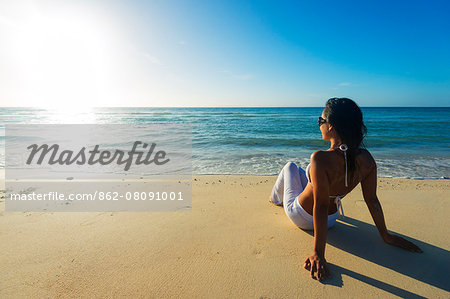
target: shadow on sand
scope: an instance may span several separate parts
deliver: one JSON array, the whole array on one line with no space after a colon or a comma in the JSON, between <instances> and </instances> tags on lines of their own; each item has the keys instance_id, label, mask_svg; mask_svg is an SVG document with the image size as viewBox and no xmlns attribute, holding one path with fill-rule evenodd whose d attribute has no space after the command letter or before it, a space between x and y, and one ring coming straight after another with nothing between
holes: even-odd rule
<instances>
[{"instance_id":1,"label":"shadow on sand","mask_svg":"<svg viewBox=\"0 0 450 299\"><path fill-rule=\"evenodd\" d=\"M449 251L394 232L396 234L414 243L422 249L423 253L410 252L384 243L379 234L376 226L366 223L350 217L338 220L334 226L327 231L327 244L331 245L359 257L407 276L446 291L450 291L450 255ZM342 274L347 275L385 291L401 297L416 298L423 298L423 297L386 283L349 270L333 264L329 263L329 269L333 276L322 283L339 286L343 286L342 279ZM313 231L304 231L312 236L313 236Z\"/></svg>"}]
</instances>

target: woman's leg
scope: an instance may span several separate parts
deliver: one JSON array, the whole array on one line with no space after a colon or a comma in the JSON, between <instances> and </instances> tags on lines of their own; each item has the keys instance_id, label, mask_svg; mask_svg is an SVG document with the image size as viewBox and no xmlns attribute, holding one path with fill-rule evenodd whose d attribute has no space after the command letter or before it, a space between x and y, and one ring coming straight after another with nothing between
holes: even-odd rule
<instances>
[{"instance_id":1,"label":"woman's leg","mask_svg":"<svg viewBox=\"0 0 450 299\"><path fill-rule=\"evenodd\" d=\"M312 229L312 217L305 217L305 214L299 205L297 197L304 189L307 183L307 179L304 170L296 166L296 163L288 162L282 169L272 190L270 200L275 204L281 204L282 202L285 211L290 220L296 225L304 229Z\"/></svg>"},{"instance_id":2,"label":"woman's leg","mask_svg":"<svg viewBox=\"0 0 450 299\"><path fill-rule=\"evenodd\" d=\"M296 166L295 163L289 162L283 167L276 181L271 193L270 200L273 203L277 205L283 205L284 194L285 192L285 187L284 183L286 174L288 177L294 176L294 178L289 180L294 183L296 185L301 185L299 186L293 186L288 189L295 189L293 193L298 192L297 196L303 191L306 186L308 182L305 171L301 168ZM297 182L300 181L300 184ZM297 172L298 176L296 174Z\"/></svg>"},{"instance_id":3,"label":"woman's leg","mask_svg":"<svg viewBox=\"0 0 450 299\"><path fill-rule=\"evenodd\" d=\"M287 215L292 222L299 227L306 230L313 230L313 216L307 213L301 206L298 201L298 196L305 188L308 182L305 172L302 168L297 167L293 162L288 162L283 168L278 177L271 194L270 199L272 203L283 206ZM335 224L338 217L338 212L328 216L328 228L331 228Z\"/></svg>"},{"instance_id":4,"label":"woman's leg","mask_svg":"<svg viewBox=\"0 0 450 299\"><path fill-rule=\"evenodd\" d=\"M278 205L282 205L283 203L284 183L284 167L283 167L274 185L270 196L270 200L273 204Z\"/></svg>"}]
</instances>

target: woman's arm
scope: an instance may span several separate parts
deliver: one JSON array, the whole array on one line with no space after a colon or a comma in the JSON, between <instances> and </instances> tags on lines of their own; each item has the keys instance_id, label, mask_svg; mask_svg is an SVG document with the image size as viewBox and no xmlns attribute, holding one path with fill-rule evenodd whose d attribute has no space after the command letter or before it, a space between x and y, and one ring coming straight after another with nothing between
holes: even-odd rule
<instances>
[{"instance_id":1,"label":"woman's arm","mask_svg":"<svg viewBox=\"0 0 450 299\"><path fill-rule=\"evenodd\" d=\"M364 199L367 205L371 215L378 230L383 240L388 244L400 247L406 250L417 252L422 252L422 250L414 244L398 236L388 233L385 222L383 211L380 203L376 194L377 184L377 169L376 164L374 160L370 154L369 155L371 162L371 170L369 174L361 181L362 190Z\"/></svg>"},{"instance_id":2,"label":"woman's arm","mask_svg":"<svg viewBox=\"0 0 450 299\"><path fill-rule=\"evenodd\" d=\"M317 271L317 278L320 282L325 276L329 276L329 272L327 266L325 258L325 252L326 238L328 226L329 189L329 184L327 175L325 170L327 166L327 164L323 153L319 152L315 152L311 157L311 166L310 171L313 188L314 204L313 208L314 230L314 246L313 255L307 258L304 265L306 269L310 268L311 275L312 279Z\"/></svg>"},{"instance_id":3,"label":"woman's arm","mask_svg":"<svg viewBox=\"0 0 450 299\"><path fill-rule=\"evenodd\" d=\"M314 249L313 250L323 257L325 253L326 237L328 225L329 190L329 184L325 169L327 167L324 161L323 153L317 152L311 156L311 166L310 170L313 189L314 202L313 209L314 228L315 234Z\"/></svg>"},{"instance_id":4,"label":"woman's arm","mask_svg":"<svg viewBox=\"0 0 450 299\"><path fill-rule=\"evenodd\" d=\"M384 216L381 205L378 199L376 194L377 182L377 171L375 161L373 161L370 173L361 181L362 190L364 199L372 217L379 232L384 241L388 234L388 232L385 223Z\"/></svg>"}]
</instances>

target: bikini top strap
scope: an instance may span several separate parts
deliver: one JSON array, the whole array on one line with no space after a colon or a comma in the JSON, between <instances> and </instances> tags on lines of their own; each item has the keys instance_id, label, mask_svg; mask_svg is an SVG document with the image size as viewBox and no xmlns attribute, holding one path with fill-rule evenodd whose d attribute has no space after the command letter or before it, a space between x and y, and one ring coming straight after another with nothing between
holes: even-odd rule
<instances>
[{"instance_id":1,"label":"bikini top strap","mask_svg":"<svg viewBox=\"0 0 450 299\"><path fill-rule=\"evenodd\" d=\"M338 215L338 216L342 216L340 217L344 218L344 213L343 209L342 202L341 203L342 196L336 196L335 199L335 204L337 205Z\"/></svg>"},{"instance_id":2,"label":"bikini top strap","mask_svg":"<svg viewBox=\"0 0 450 299\"><path fill-rule=\"evenodd\" d=\"M347 164L347 158L346 151L348 150L348 146L345 144L341 144L338 148L344 152L345 162L345 186L348 187L348 182L347 171L348 173Z\"/></svg>"}]
</instances>

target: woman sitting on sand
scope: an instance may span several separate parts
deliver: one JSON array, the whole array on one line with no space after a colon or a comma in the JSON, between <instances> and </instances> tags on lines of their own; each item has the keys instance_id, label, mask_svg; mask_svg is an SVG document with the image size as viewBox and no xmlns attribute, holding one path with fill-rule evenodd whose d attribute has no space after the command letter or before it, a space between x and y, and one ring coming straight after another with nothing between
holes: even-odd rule
<instances>
[{"instance_id":1,"label":"woman sitting on sand","mask_svg":"<svg viewBox=\"0 0 450 299\"><path fill-rule=\"evenodd\" d=\"M316 151L311 156L311 164L306 168L306 172L291 162L286 164L279 175L271 193L270 202L276 205L284 206L284 210L291 221L300 228L307 230L314 230L314 250L312 255L305 260L304 268L309 270L313 279L316 272L319 281L329 274L325 257L325 250L327 229L334 225L339 214L343 214L341 199L350 192L361 182L363 196L372 217L381 236L386 243L414 252L422 252L422 250L414 244L398 236L388 233L385 223L382 209L376 194L377 180L377 169L375 161L367 149L360 148L366 131L361 110L355 102L347 98L333 98L328 100L318 122L324 140L330 141L330 148L325 151Z\"/></svg>"}]
</instances>

